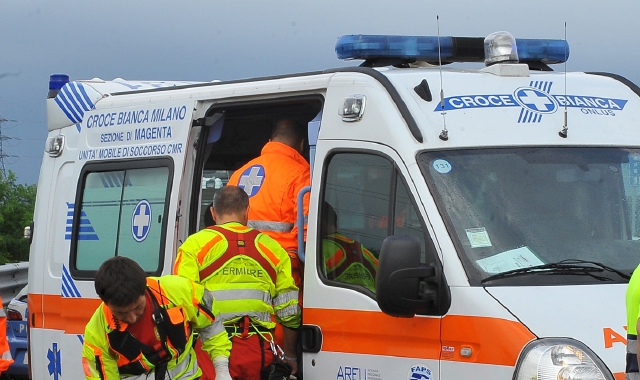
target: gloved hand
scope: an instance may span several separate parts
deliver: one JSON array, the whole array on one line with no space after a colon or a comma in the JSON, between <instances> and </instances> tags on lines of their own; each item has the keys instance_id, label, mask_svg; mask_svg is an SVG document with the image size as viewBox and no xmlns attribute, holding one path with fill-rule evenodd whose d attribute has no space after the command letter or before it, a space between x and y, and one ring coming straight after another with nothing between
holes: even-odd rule
<instances>
[{"instance_id":1,"label":"gloved hand","mask_svg":"<svg viewBox=\"0 0 640 380\"><path fill-rule=\"evenodd\" d=\"M229 358L225 356L218 356L213 359L213 363L215 368L216 376L216 380L232 380L231 376L229 372Z\"/></svg>"}]
</instances>

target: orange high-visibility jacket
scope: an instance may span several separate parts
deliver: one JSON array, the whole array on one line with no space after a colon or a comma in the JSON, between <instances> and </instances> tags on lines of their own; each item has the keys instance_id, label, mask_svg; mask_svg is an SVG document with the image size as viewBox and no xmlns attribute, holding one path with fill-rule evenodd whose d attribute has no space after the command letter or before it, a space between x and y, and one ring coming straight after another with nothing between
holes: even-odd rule
<instances>
[{"instance_id":1,"label":"orange high-visibility jacket","mask_svg":"<svg viewBox=\"0 0 640 380\"><path fill-rule=\"evenodd\" d=\"M263 148L260 156L250 161L232 175L228 183L243 188L249 196L250 205L248 226L259 230L268 235L279 243L287 252L297 252L297 236L298 230L296 222L298 209L297 196L301 189L310 185L310 165L298 151L280 142L268 142ZM306 218L309 208L309 194L305 194L303 205L305 220L305 237L306 235Z\"/></svg>"},{"instance_id":2,"label":"orange high-visibility jacket","mask_svg":"<svg viewBox=\"0 0 640 380\"><path fill-rule=\"evenodd\" d=\"M10 352L10 348L7 340L6 331L6 314L4 308L1 307L2 303L2 300L0 296L0 373L5 372L14 361L13 360Z\"/></svg>"}]
</instances>

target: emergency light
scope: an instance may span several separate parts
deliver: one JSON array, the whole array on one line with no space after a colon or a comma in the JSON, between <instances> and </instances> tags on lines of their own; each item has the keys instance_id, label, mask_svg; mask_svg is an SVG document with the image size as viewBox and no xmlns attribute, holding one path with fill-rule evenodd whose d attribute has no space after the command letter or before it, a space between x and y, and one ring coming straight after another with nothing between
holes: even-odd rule
<instances>
[{"instance_id":1,"label":"emergency light","mask_svg":"<svg viewBox=\"0 0 640 380\"><path fill-rule=\"evenodd\" d=\"M500 62L509 61L513 62L514 55L521 63L536 63L551 64L567 62L569 54L569 46L565 40L540 39L514 39L513 48L513 54L509 53L504 61L495 56L485 56L487 43L502 47L511 35L505 32L496 32L485 38L480 37L422 36L359 35L346 35L339 38L336 44L335 50L339 59L387 60L398 59L409 62L418 61L423 61L436 64L440 62L444 63L463 62L485 62L487 65ZM505 49L494 49L503 53Z\"/></svg>"},{"instance_id":2,"label":"emergency light","mask_svg":"<svg viewBox=\"0 0 640 380\"><path fill-rule=\"evenodd\" d=\"M47 98L55 98L59 91L65 84L69 82L69 76L65 74L51 74L49 82L49 92Z\"/></svg>"}]
</instances>

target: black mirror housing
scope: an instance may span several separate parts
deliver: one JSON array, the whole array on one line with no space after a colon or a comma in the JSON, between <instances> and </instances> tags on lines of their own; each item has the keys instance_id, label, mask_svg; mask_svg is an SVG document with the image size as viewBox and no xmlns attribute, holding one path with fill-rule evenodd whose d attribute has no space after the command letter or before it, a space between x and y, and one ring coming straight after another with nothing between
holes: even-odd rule
<instances>
[{"instance_id":1,"label":"black mirror housing","mask_svg":"<svg viewBox=\"0 0 640 380\"><path fill-rule=\"evenodd\" d=\"M426 315L443 315L450 306L450 294L442 274L442 269L434 252L427 253L427 264L421 264L421 249L420 242L414 237L393 235L388 237L384 240L381 248L376 277L376 294L378 305L384 313L397 317L412 317L417 314Z\"/></svg>"}]
</instances>

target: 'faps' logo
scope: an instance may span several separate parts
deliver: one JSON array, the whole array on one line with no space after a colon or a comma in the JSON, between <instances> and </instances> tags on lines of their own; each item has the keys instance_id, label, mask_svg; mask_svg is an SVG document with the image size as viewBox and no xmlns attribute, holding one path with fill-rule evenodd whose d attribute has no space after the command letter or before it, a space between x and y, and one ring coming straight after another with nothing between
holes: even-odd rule
<instances>
[{"instance_id":1,"label":"'faps' logo","mask_svg":"<svg viewBox=\"0 0 640 380\"><path fill-rule=\"evenodd\" d=\"M433 376L431 369L426 366L422 365L415 365L410 368L408 375L408 379L411 380L432 380Z\"/></svg>"}]
</instances>

